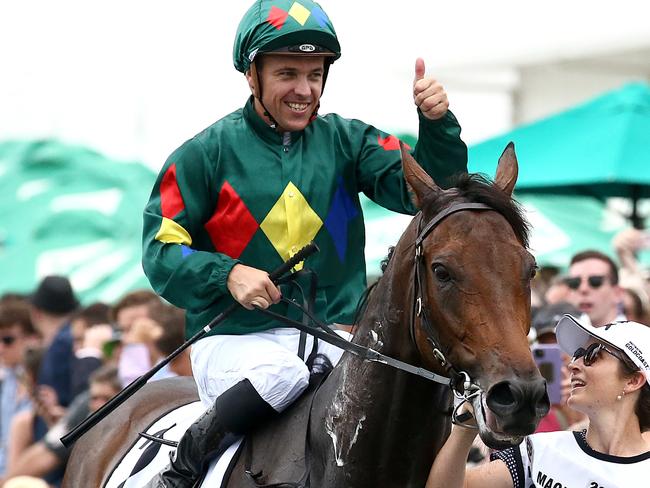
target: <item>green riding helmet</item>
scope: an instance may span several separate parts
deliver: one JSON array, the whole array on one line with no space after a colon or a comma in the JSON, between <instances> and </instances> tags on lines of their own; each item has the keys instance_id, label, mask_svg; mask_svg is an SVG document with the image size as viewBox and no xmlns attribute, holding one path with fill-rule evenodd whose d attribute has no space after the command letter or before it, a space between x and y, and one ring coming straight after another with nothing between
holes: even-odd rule
<instances>
[{"instance_id":1,"label":"green riding helmet","mask_svg":"<svg viewBox=\"0 0 650 488\"><path fill-rule=\"evenodd\" d=\"M317 55L330 57L332 62L340 57L340 46L333 26L329 18L318 4L310 0L257 0L246 13L239 24L234 43L233 56L234 65L237 70L245 74L257 54L275 52L293 54Z\"/></svg>"}]
</instances>

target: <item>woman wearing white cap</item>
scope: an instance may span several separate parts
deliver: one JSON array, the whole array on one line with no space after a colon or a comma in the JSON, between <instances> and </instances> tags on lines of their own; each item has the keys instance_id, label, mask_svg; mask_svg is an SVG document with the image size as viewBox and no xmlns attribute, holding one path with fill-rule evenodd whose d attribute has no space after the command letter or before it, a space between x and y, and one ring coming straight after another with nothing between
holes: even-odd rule
<instances>
[{"instance_id":1,"label":"woman wearing white cap","mask_svg":"<svg viewBox=\"0 0 650 488\"><path fill-rule=\"evenodd\" d=\"M590 427L580 433L564 431L529 435L519 446L496 452L492 456L492 462L465 470L465 464L470 447L477 431L460 425L454 426L449 438L437 456L425 488L487 487L560 488L619 488L646 487L650 485L650 439L642 434L650 429L650 328L634 322L617 322L598 328L582 324L566 314L557 325L556 334L561 348L573 358L569 365L572 389L568 402L569 406L588 415Z\"/></svg>"}]
</instances>

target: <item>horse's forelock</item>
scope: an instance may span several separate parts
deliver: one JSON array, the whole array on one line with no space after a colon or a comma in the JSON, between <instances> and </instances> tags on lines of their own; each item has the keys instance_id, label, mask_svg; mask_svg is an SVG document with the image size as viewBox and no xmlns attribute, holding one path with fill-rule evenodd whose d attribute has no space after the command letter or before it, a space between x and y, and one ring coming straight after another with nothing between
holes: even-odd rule
<instances>
[{"instance_id":1,"label":"horse's forelock","mask_svg":"<svg viewBox=\"0 0 650 488\"><path fill-rule=\"evenodd\" d=\"M451 188L442 192L432 193L425 199L423 208L427 214L433 216L456 201L465 201L487 205L503 216L510 225L518 239L524 247L528 248L529 244L530 225L525 216L524 210L519 203L497 187L493 183L481 174L459 174L451 182Z\"/></svg>"}]
</instances>

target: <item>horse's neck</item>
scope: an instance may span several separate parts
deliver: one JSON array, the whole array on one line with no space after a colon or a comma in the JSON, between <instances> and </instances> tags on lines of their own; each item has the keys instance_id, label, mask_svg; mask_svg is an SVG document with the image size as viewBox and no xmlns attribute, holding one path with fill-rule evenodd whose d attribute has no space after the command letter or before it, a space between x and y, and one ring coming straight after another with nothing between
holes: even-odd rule
<instances>
[{"instance_id":1,"label":"horse's neck","mask_svg":"<svg viewBox=\"0 0 650 488\"><path fill-rule=\"evenodd\" d=\"M362 360L347 353L327 383L329 400L324 409L325 429L334 450L336 466L351 464L363 467L365 458L390 471L390 475L407 481L419 475L406 472L424 468L412 466L418 460L426 465L433 455L435 433L447 429L447 418L442 414L449 401L448 392L425 380L409 373L402 372L385 365ZM413 297L409 281L413 272L406 269L401 276L387 272L370 296L366 313L358 325L354 341L404 361L416 363L418 356L410 338L409 325ZM403 477L397 471L403 468L405 472ZM363 477L362 469L354 469Z\"/></svg>"}]
</instances>

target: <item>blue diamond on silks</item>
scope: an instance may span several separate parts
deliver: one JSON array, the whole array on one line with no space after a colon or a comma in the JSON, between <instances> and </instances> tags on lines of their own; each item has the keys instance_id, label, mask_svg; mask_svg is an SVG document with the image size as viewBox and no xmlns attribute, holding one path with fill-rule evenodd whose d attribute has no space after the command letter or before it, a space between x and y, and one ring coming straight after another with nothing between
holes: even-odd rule
<instances>
[{"instance_id":1,"label":"blue diamond on silks","mask_svg":"<svg viewBox=\"0 0 650 488\"><path fill-rule=\"evenodd\" d=\"M324 223L333 239L340 260L344 263L347 247L349 222L357 216L359 212L352 199L346 191L343 183L343 179L339 176L339 184L331 204L330 210Z\"/></svg>"},{"instance_id":2,"label":"blue diamond on silks","mask_svg":"<svg viewBox=\"0 0 650 488\"><path fill-rule=\"evenodd\" d=\"M185 258L190 255L196 252L198 252L197 251L185 245L181 245L181 249L182 257Z\"/></svg>"},{"instance_id":3,"label":"blue diamond on silks","mask_svg":"<svg viewBox=\"0 0 650 488\"><path fill-rule=\"evenodd\" d=\"M312 9L311 14L316 20L320 26L324 28L326 27L329 20L327 16L323 10L317 6Z\"/></svg>"}]
</instances>

